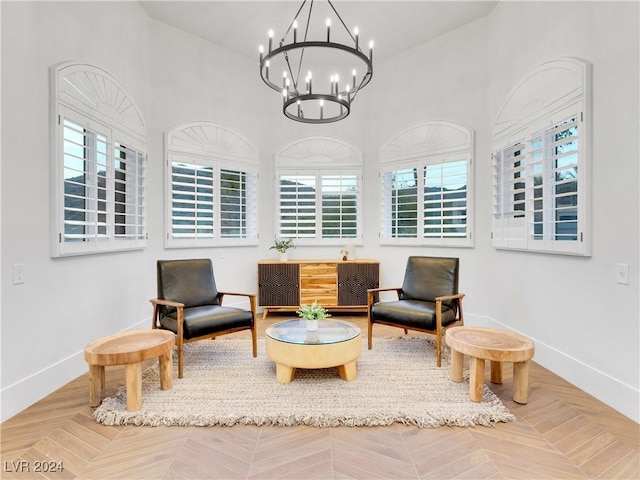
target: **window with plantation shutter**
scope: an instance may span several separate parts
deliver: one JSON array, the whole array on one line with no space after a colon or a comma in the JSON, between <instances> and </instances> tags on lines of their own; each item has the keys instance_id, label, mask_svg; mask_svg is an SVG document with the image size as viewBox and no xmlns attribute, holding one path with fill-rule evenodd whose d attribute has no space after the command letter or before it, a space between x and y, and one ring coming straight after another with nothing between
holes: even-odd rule
<instances>
[{"instance_id":1,"label":"window with plantation shutter","mask_svg":"<svg viewBox=\"0 0 640 480\"><path fill-rule=\"evenodd\" d=\"M146 155L144 151L144 131L142 119L121 85L105 71L87 64L68 63L54 67L52 77L55 96L52 181L54 186L52 208L54 232L52 240L52 256L57 257L145 248L147 239L145 212Z\"/></svg>"},{"instance_id":2,"label":"window with plantation shutter","mask_svg":"<svg viewBox=\"0 0 640 480\"><path fill-rule=\"evenodd\" d=\"M257 216L256 212L257 176L254 150L246 141L233 132L220 125L208 122L195 122L178 126L170 130L166 136L167 165L169 169L167 189L169 193L167 213L169 226L166 239L166 247L206 247L252 245L257 243Z\"/></svg>"},{"instance_id":3,"label":"window with plantation shutter","mask_svg":"<svg viewBox=\"0 0 640 480\"><path fill-rule=\"evenodd\" d=\"M448 246L472 246L472 219L471 215L472 167L471 156L473 145L473 132L466 127L450 122L425 122L404 130L384 146L381 153L381 193L382 199L380 240L382 244Z\"/></svg>"},{"instance_id":4,"label":"window with plantation shutter","mask_svg":"<svg viewBox=\"0 0 640 480\"><path fill-rule=\"evenodd\" d=\"M277 223L276 227L277 237L298 239L297 244L314 244L343 245L346 240L361 242L362 163L361 154L348 145L337 140L323 137L310 137L287 146L276 154Z\"/></svg>"},{"instance_id":5,"label":"window with plantation shutter","mask_svg":"<svg viewBox=\"0 0 640 480\"><path fill-rule=\"evenodd\" d=\"M493 223L492 242L495 247L539 252L578 255L590 255L589 226L589 157L588 142L590 103L590 80L588 64L578 60L570 59L551 62L539 66L514 91L498 116L495 127L500 133L493 138L496 145L493 156ZM539 109L522 116L513 116L514 105L540 105Z\"/></svg>"}]
</instances>

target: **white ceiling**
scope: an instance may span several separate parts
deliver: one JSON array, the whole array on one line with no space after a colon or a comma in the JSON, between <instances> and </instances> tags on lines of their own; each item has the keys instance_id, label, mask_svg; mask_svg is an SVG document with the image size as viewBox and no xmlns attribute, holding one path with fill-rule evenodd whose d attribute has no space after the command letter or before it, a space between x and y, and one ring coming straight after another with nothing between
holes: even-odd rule
<instances>
[{"instance_id":1,"label":"white ceiling","mask_svg":"<svg viewBox=\"0 0 640 480\"><path fill-rule=\"evenodd\" d=\"M333 0L332 3L350 30L357 26L360 32L361 46L366 47L371 39L375 41L375 59L384 59L428 41L446 32L487 15L498 2L477 0L465 1L449 0L377 1L363 0L357 1ZM246 1L242 0L228 1L217 0L211 1L152 1L140 0L141 6L152 18L190 33L248 57L258 59L258 47L261 43L266 47L268 30L273 29L275 33L274 44L282 37L302 4L302 0L276 1L267 0L257 1ZM324 23L330 9L326 0L315 0L312 23L322 23L321 28L326 31ZM332 33L344 28L337 25L338 19L333 15Z\"/></svg>"}]
</instances>

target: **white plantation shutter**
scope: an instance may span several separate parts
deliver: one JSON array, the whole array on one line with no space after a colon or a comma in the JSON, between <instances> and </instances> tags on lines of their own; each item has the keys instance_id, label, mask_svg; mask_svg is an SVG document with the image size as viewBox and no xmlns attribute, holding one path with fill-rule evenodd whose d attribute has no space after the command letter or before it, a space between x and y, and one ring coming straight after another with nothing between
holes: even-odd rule
<instances>
[{"instance_id":1,"label":"white plantation shutter","mask_svg":"<svg viewBox=\"0 0 640 480\"><path fill-rule=\"evenodd\" d=\"M579 242L578 217L579 197L578 193L579 181L579 124L577 116L573 115L552 127L532 134L530 142L530 172L527 192L528 196L529 232L530 238L535 249L556 250L564 248L558 242Z\"/></svg>"},{"instance_id":2,"label":"white plantation shutter","mask_svg":"<svg viewBox=\"0 0 640 480\"><path fill-rule=\"evenodd\" d=\"M382 171L382 178L383 206L381 212L382 231L381 236L382 241L392 243L395 239L398 243L460 246L470 243L469 212L469 193L470 159L460 159L460 154L444 157L429 157L411 162L412 166Z\"/></svg>"},{"instance_id":3,"label":"white plantation shutter","mask_svg":"<svg viewBox=\"0 0 640 480\"><path fill-rule=\"evenodd\" d=\"M114 155L115 187L114 197L115 219L115 236L120 239L139 240L146 238L145 214L145 166L146 158L144 154L120 143L116 143Z\"/></svg>"},{"instance_id":4,"label":"white plantation shutter","mask_svg":"<svg viewBox=\"0 0 640 480\"><path fill-rule=\"evenodd\" d=\"M418 229L418 204L417 197L419 176L416 168L406 168L402 169L385 171L382 175L382 190L383 194L382 225L383 236L389 238L416 238Z\"/></svg>"},{"instance_id":5,"label":"white plantation shutter","mask_svg":"<svg viewBox=\"0 0 640 480\"><path fill-rule=\"evenodd\" d=\"M203 239L209 239L214 237L214 170L212 166L178 161L172 161L171 166L171 234L172 238Z\"/></svg>"},{"instance_id":6,"label":"white plantation shutter","mask_svg":"<svg viewBox=\"0 0 640 480\"><path fill-rule=\"evenodd\" d=\"M360 192L360 183L357 175L326 174L321 176L322 234L322 238L356 238L358 233L358 208Z\"/></svg>"},{"instance_id":7,"label":"white plantation shutter","mask_svg":"<svg viewBox=\"0 0 640 480\"><path fill-rule=\"evenodd\" d=\"M317 180L315 175L305 174L286 174L279 177L279 194L278 198L279 210L279 236L283 238L316 238L316 186Z\"/></svg>"},{"instance_id":8,"label":"white plantation shutter","mask_svg":"<svg viewBox=\"0 0 640 480\"><path fill-rule=\"evenodd\" d=\"M183 160L177 155L172 155L170 188L171 194L170 216L171 220L171 230L168 236L168 246L208 246L223 245L225 241L240 240L245 241L257 238L256 215L256 201L257 179L256 173L219 167L219 163L205 159L193 159Z\"/></svg>"},{"instance_id":9,"label":"white plantation shutter","mask_svg":"<svg viewBox=\"0 0 640 480\"><path fill-rule=\"evenodd\" d=\"M145 213L145 169L146 158L143 152L132 149L112 140L112 130L70 110L59 107L60 118L58 127L62 149L60 166L62 182L62 188L60 193L62 210L60 231L53 256L85 254L144 247L146 240Z\"/></svg>"},{"instance_id":10,"label":"white plantation shutter","mask_svg":"<svg viewBox=\"0 0 640 480\"><path fill-rule=\"evenodd\" d=\"M468 177L468 166L466 161L460 160L427 165L424 170L424 236L434 238L467 237L467 207Z\"/></svg>"},{"instance_id":11,"label":"white plantation shutter","mask_svg":"<svg viewBox=\"0 0 640 480\"><path fill-rule=\"evenodd\" d=\"M257 178L255 174L238 170L222 169L220 173L220 234L222 238L253 238L257 237L256 224L256 202Z\"/></svg>"},{"instance_id":12,"label":"white plantation shutter","mask_svg":"<svg viewBox=\"0 0 640 480\"><path fill-rule=\"evenodd\" d=\"M493 187L494 191L493 198L493 214L494 220L493 245L497 247L507 247L518 248L523 245L526 229L525 216L526 194L525 171L525 158L524 141L519 141L493 154Z\"/></svg>"}]
</instances>

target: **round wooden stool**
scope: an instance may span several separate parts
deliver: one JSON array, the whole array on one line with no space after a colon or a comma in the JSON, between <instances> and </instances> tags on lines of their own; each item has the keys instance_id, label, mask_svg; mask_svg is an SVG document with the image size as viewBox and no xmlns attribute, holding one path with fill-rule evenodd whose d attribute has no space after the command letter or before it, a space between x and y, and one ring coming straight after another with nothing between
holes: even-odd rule
<instances>
[{"instance_id":1,"label":"round wooden stool","mask_svg":"<svg viewBox=\"0 0 640 480\"><path fill-rule=\"evenodd\" d=\"M534 344L530 339L515 333L490 328L461 326L447 329L445 339L451 350L451 361L452 365L451 378L454 382L461 382L463 375L463 359L465 354L470 357L470 379L469 394L472 401L481 402L483 398L483 392L485 360L491 360L491 383L502 384L502 361L513 362L513 383L514 387L513 400L518 403L527 404L529 360L534 356Z\"/></svg>"},{"instance_id":2,"label":"round wooden stool","mask_svg":"<svg viewBox=\"0 0 640 480\"><path fill-rule=\"evenodd\" d=\"M127 411L139 410L142 405L142 362L151 358L159 357L160 381L160 386L162 390L172 389L172 351L175 341L175 333L165 330L154 329L149 330L125 332L101 338L87 345L84 350L86 360L89 365L90 399L90 406L94 407L100 405L104 395L105 371L105 366L118 365L125 365L127 404Z\"/></svg>"}]
</instances>

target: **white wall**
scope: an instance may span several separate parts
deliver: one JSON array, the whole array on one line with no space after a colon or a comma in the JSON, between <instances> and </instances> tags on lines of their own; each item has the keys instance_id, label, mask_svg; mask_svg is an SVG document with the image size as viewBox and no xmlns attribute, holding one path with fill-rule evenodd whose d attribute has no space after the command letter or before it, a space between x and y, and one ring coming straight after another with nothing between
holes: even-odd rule
<instances>
[{"instance_id":1,"label":"white wall","mask_svg":"<svg viewBox=\"0 0 640 480\"><path fill-rule=\"evenodd\" d=\"M640 338L639 281L639 151L638 147L639 117L639 4L635 2L500 2L489 17L489 64L491 75L487 88L489 120L493 120L510 89L533 67L550 59L561 57L577 57L593 64L592 220L592 257L580 258L499 251L487 251L495 270L501 273L492 280L491 307L486 313L498 323L529 335L536 340L538 362L634 419L639 420ZM616 284L616 263L630 264L630 286Z\"/></svg>"},{"instance_id":2,"label":"white wall","mask_svg":"<svg viewBox=\"0 0 640 480\"><path fill-rule=\"evenodd\" d=\"M476 130L475 181L475 248L458 250L397 247L381 247L377 255L383 262L383 283L389 284L402 278L402 257L420 252L461 256L461 290L468 294L465 300L467 323L510 329L524 334L536 341L536 361L637 421L640 419L639 366L639 215L638 180L639 53L638 4L627 2L501 2L486 18L476 21L376 66L376 78L371 91L377 95L368 114L367 150L373 156L398 131L422 120L449 120L465 124ZM593 64L593 255L589 258L502 251L491 248L491 141L493 121L510 91L538 64L559 57L579 57ZM616 284L615 264L630 264L630 286ZM380 201L376 194L371 203Z\"/></svg>"},{"instance_id":3,"label":"white wall","mask_svg":"<svg viewBox=\"0 0 640 480\"><path fill-rule=\"evenodd\" d=\"M351 143L365 154L365 244L358 248L358 257L380 258L383 286L400 283L407 254L460 255L462 264L461 289L467 293L465 307L468 323L496 325L530 335L537 344L536 360L638 421L638 144L638 4L501 2L490 15L375 66L375 76L345 121L321 127L292 123L280 114L280 98L259 81L255 59L238 59L223 49L152 20L134 2L2 2L2 144L1 379L2 421L87 370L81 351L85 343L108 333L149 326L151 309L148 299L155 295L155 260L204 255L214 259L221 289L256 291L256 260L273 255L268 250L274 235L273 153L292 141L311 135L327 135ZM594 161L593 256L589 259L498 251L490 247L490 149L493 119L508 93L526 71L555 56L577 56L594 63ZM68 60L84 60L105 68L125 85L145 115L148 134L148 248L143 251L61 259L49 258L49 66ZM421 249L378 246L379 206L377 163L379 148L398 131L423 120L446 120L464 123L476 131L475 249ZM260 246L230 249L164 250L164 201L163 132L177 124L197 120L218 122L244 136L258 149L260 160ZM631 264L631 286L615 285L613 268L618 261ZM293 250L292 257L336 258L334 248ZM26 264L26 284L11 285L12 265ZM625 205L625 222L611 215ZM633 144L608 139L636 138Z\"/></svg>"}]
</instances>

